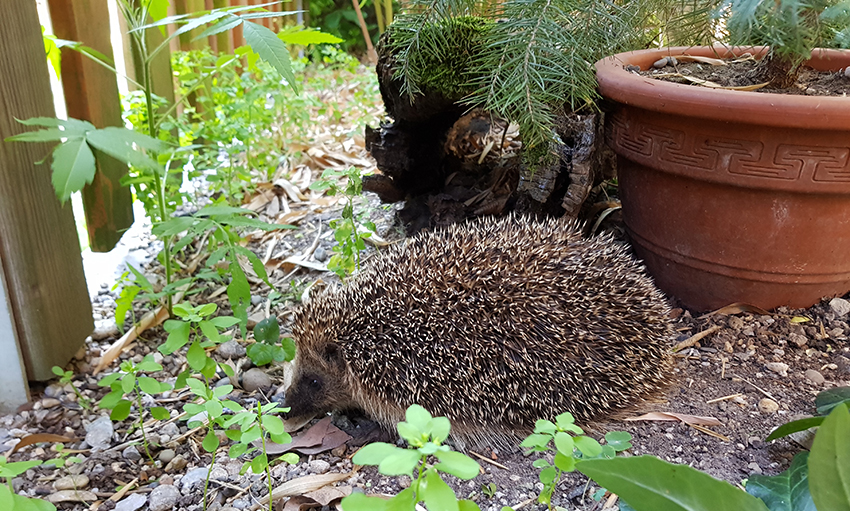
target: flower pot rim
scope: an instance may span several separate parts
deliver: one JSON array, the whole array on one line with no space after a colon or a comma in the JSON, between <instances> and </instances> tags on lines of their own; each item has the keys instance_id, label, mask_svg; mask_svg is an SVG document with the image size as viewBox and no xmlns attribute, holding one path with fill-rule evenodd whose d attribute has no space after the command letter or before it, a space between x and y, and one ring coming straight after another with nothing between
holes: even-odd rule
<instances>
[{"instance_id":1,"label":"flower pot rim","mask_svg":"<svg viewBox=\"0 0 850 511\"><path fill-rule=\"evenodd\" d=\"M620 53L600 60L595 64L600 93L603 97L638 108L677 115L730 122L809 129L850 130L850 97L793 95L717 89L674 83L642 76L625 70L626 65L637 65L646 70L657 59L670 55L688 55L712 57L735 56L748 52L758 55L765 55L767 47L692 46L688 47L670 47ZM850 65L850 50L816 49L807 63L819 70L836 70Z\"/></svg>"}]
</instances>

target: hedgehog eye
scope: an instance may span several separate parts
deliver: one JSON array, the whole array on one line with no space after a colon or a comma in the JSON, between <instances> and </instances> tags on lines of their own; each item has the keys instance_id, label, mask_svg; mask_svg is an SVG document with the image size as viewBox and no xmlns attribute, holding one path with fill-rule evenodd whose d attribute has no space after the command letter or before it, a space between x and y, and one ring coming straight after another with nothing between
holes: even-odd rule
<instances>
[{"instance_id":1,"label":"hedgehog eye","mask_svg":"<svg viewBox=\"0 0 850 511\"><path fill-rule=\"evenodd\" d=\"M318 389L322 386L318 378L313 378L309 381L308 385L313 389Z\"/></svg>"}]
</instances>

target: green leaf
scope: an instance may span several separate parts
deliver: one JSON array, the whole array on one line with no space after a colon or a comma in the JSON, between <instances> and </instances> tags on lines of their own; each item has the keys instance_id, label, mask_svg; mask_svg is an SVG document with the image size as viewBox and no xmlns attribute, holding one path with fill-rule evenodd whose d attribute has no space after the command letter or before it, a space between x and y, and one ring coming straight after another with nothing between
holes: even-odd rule
<instances>
[{"instance_id":1,"label":"green leaf","mask_svg":"<svg viewBox=\"0 0 850 511\"><path fill-rule=\"evenodd\" d=\"M420 432L424 434L430 434L429 428L429 424L432 419L431 414L421 406L417 404L414 404L407 408L405 416L408 423Z\"/></svg>"},{"instance_id":2,"label":"green leaf","mask_svg":"<svg viewBox=\"0 0 850 511\"><path fill-rule=\"evenodd\" d=\"M0 485L0 509L14 510L13 498L13 494L7 485L3 484L4 485Z\"/></svg>"},{"instance_id":3,"label":"green leaf","mask_svg":"<svg viewBox=\"0 0 850 511\"><path fill-rule=\"evenodd\" d=\"M230 316L218 316L209 320L209 321L219 329L225 329L233 326L238 324L239 320L237 318Z\"/></svg>"},{"instance_id":4,"label":"green leaf","mask_svg":"<svg viewBox=\"0 0 850 511\"><path fill-rule=\"evenodd\" d=\"M358 465L379 465L383 460L392 455L397 451L401 449L391 444L381 442L377 442L365 446L354 455L352 462Z\"/></svg>"},{"instance_id":5,"label":"green leaf","mask_svg":"<svg viewBox=\"0 0 850 511\"><path fill-rule=\"evenodd\" d=\"M557 432L554 437L554 443L557 451L567 456L572 456L575 445L572 435L571 437L568 433L562 432Z\"/></svg>"},{"instance_id":6,"label":"green leaf","mask_svg":"<svg viewBox=\"0 0 850 511\"><path fill-rule=\"evenodd\" d=\"M289 452L280 457L280 459L287 463L291 465L297 465L300 461L300 457L295 453Z\"/></svg>"},{"instance_id":7,"label":"green leaf","mask_svg":"<svg viewBox=\"0 0 850 511\"><path fill-rule=\"evenodd\" d=\"M552 484L558 476L558 470L554 467L550 466L543 469L539 474L539 478L540 482L547 486Z\"/></svg>"},{"instance_id":8,"label":"green leaf","mask_svg":"<svg viewBox=\"0 0 850 511\"><path fill-rule=\"evenodd\" d=\"M633 436L627 432L619 431L612 431L605 434L605 438L608 446L612 448L617 452L625 451L632 447L631 441Z\"/></svg>"},{"instance_id":9,"label":"green leaf","mask_svg":"<svg viewBox=\"0 0 850 511\"><path fill-rule=\"evenodd\" d=\"M220 444L219 438L216 436L212 430L209 430L202 443L202 446L206 452L212 453L216 451Z\"/></svg>"},{"instance_id":10,"label":"green leaf","mask_svg":"<svg viewBox=\"0 0 850 511\"><path fill-rule=\"evenodd\" d=\"M576 459L571 455L566 455L559 451L554 455L554 465L560 470L564 472L571 472L575 470L576 463Z\"/></svg>"},{"instance_id":11,"label":"green leaf","mask_svg":"<svg viewBox=\"0 0 850 511\"><path fill-rule=\"evenodd\" d=\"M837 387L819 393L816 397L815 404L818 415L827 416L837 406L842 403L846 403L850 404L850 387Z\"/></svg>"},{"instance_id":12,"label":"green leaf","mask_svg":"<svg viewBox=\"0 0 850 511\"><path fill-rule=\"evenodd\" d=\"M548 444L552 437L547 435L534 433L530 435L524 439L519 446L529 448L544 447Z\"/></svg>"},{"instance_id":13,"label":"green leaf","mask_svg":"<svg viewBox=\"0 0 850 511\"><path fill-rule=\"evenodd\" d=\"M155 372L163 370L163 366L155 362L153 355L150 354L145 356L143 360L138 364L136 366L137 371L150 372Z\"/></svg>"},{"instance_id":14,"label":"green leaf","mask_svg":"<svg viewBox=\"0 0 850 511\"><path fill-rule=\"evenodd\" d=\"M284 425L282 421L278 416L268 415L263 417L263 426L270 434L279 435L284 433Z\"/></svg>"},{"instance_id":15,"label":"green leaf","mask_svg":"<svg viewBox=\"0 0 850 511\"><path fill-rule=\"evenodd\" d=\"M434 417L431 422L431 437L434 443L441 443L447 439L450 431L450 421L445 417Z\"/></svg>"},{"instance_id":16,"label":"green leaf","mask_svg":"<svg viewBox=\"0 0 850 511\"><path fill-rule=\"evenodd\" d=\"M256 23L243 23L243 33L246 43L264 60L274 67L293 89L297 94L296 79L291 68L289 52L284 43L269 29Z\"/></svg>"},{"instance_id":17,"label":"green leaf","mask_svg":"<svg viewBox=\"0 0 850 511\"><path fill-rule=\"evenodd\" d=\"M233 391L233 385L222 385L213 389L213 394L216 398L220 398L228 394Z\"/></svg>"},{"instance_id":18,"label":"green leaf","mask_svg":"<svg viewBox=\"0 0 850 511\"><path fill-rule=\"evenodd\" d=\"M437 472L433 470L429 470L425 472L424 485L420 485L420 493L429 511L458 511L458 505L456 496L453 490L442 480Z\"/></svg>"},{"instance_id":19,"label":"green leaf","mask_svg":"<svg viewBox=\"0 0 850 511\"><path fill-rule=\"evenodd\" d=\"M343 511L385 511L388 506L389 501L380 497L368 496L362 493L354 493L342 499L341 504ZM402 498L402 494L408 492L407 498L411 503L410 507L413 508L413 493L409 488L396 495L393 500Z\"/></svg>"},{"instance_id":20,"label":"green leaf","mask_svg":"<svg viewBox=\"0 0 850 511\"><path fill-rule=\"evenodd\" d=\"M92 182L96 170L94 154L83 139L71 139L57 145L53 152L53 157L51 165L52 171L52 182L60 202L64 203L70 198L71 194L80 190L87 184Z\"/></svg>"},{"instance_id":21,"label":"green leaf","mask_svg":"<svg viewBox=\"0 0 850 511\"><path fill-rule=\"evenodd\" d=\"M206 412L211 419L215 419L221 416L223 412L223 405L219 401L215 400L210 400L205 403L204 406Z\"/></svg>"},{"instance_id":22,"label":"green leaf","mask_svg":"<svg viewBox=\"0 0 850 511\"><path fill-rule=\"evenodd\" d=\"M44 142L59 141L64 138L82 139L81 135L72 136L66 131L55 128L51 128L41 130L26 132L16 135L8 137L4 140L7 142Z\"/></svg>"},{"instance_id":23,"label":"green leaf","mask_svg":"<svg viewBox=\"0 0 850 511\"><path fill-rule=\"evenodd\" d=\"M138 380L139 388L144 392L148 394L153 395L158 394L161 390L161 386L159 381L153 378L147 377L139 377Z\"/></svg>"},{"instance_id":24,"label":"green leaf","mask_svg":"<svg viewBox=\"0 0 850 511\"><path fill-rule=\"evenodd\" d=\"M220 336L218 330L212 322L205 320L206 321L201 321L198 325L205 337L211 341L216 344L220 343Z\"/></svg>"},{"instance_id":25,"label":"green leaf","mask_svg":"<svg viewBox=\"0 0 850 511\"><path fill-rule=\"evenodd\" d=\"M422 432L410 424L406 422L402 421L397 424L397 430L400 437L412 445L419 446L421 441Z\"/></svg>"},{"instance_id":26,"label":"green leaf","mask_svg":"<svg viewBox=\"0 0 850 511\"><path fill-rule=\"evenodd\" d=\"M825 417L810 417L789 422L775 429L764 441L770 441L787 436L800 431L804 431L813 427L820 426L825 419Z\"/></svg>"},{"instance_id":27,"label":"green leaf","mask_svg":"<svg viewBox=\"0 0 850 511\"><path fill-rule=\"evenodd\" d=\"M151 415L158 420L166 420L170 418L170 413L166 408L162 407L152 407L150 410Z\"/></svg>"},{"instance_id":28,"label":"green leaf","mask_svg":"<svg viewBox=\"0 0 850 511\"><path fill-rule=\"evenodd\" d=\"M122 400L124 393L120 390L114 390L106 395L100 400L99 404L100 408L107 409L112 409Z\"/></svg>"},{"instance_id":29,"label":"green leaf","mask_svg":"<svg viewBox=\"0 0 850 511\"><path fill-rule=\"evenodd\" d=\"M405 475L412 476L412 471L419 463L421 456L419 452L415 450L399 449L385 458L378 464L378 469L381 474L392 476L401 475Z\"/></svg>"},{"instance_id":30,"label":"green leaf","mask_svg":"<svg viewBox=\"0 0 850 511\"><path fill-rule=\"evenodd\" d=\"M247 450L250 444L240 443L232 445L228 451L228 456L231 458L237 458L243 455Z\"/></svg>"},{"instance_id":31,"label":"green leaf","mask_svg":"<svg viewBox=\"0 0 850 511\"><path fill-rule=\"evenodd\" d=\"M459 501L458 502L459 511L481 511L479 506L475 502L471 500L464 499Z\"/></svg>"},{"instance_id":32,"label":"green leaf","mask_svg":"<svg viewBox=\"0 0 850 511\"><path fill-rule=\"evenodd\" d=\"M181 348L188 342L191 328L190 324L182 321L174 320L167 320L162 327L169 333L165 343L161 344L158 349L164 355L169 355Z\"/></svg>"},{"instance_id":33,"label":"green leaf","mask_svg":"<svg viewBox=\"0 0 850 511\"><path fill-rule=\"evenodd\" d=\"M585 436L579 436L574 438L575 447L585 456L590 458L599 456L602 452L602 447L595 439Z\"/></svg>"},{"instance_id":34,"label":"green leaf","mask_svg":"<svg viewBox=\"0 0 850 511\"><path fill-rule=\"evenodd\" d=\"M112 373L104 377L98 382L98 386L103 386L101 387L109 386L113 383L118 380L118 378L122 376L121 373Z\"/></svg>"},{"instance_id":35,"label":"green leaf","mask_svg":"<svg viewBox=\"0 0 850 511\"><path fill-rule=\"evenodd\" d=\"M262 366L271 363L274 358L276 347L261 343L255 343L250 345L246 349L246 353L255 365Z\"/></svg>"},{"instance_id":36,"label":"green leaf","mask_svg":"<svg viewBox=\"0 0 850 511\"><path fill-rule=\"evenodd\" d=\"M762 500L771 511L817 511L814 504L809 488L807 460L808 460L809 452L802 452L795 456L789 469L777 476L750 475L746 487L748 493Z\"/></svg>"},{"instance_id":37,"label":"green leaf","mask_svg":"<svg viewBox=\"0 0 850 511\"><path fill-rule=\"evenodd\" d=\"M343 40L333 35L313 29L307 29L291 30L284 30L278 33L277 37L286 44L306 46L312 44L322 44L326 43L335 44L342 42Z\"/></svg>"},{"instance_id":38,"label":"green leaf","mask_svg":"<svg viewBox=\"0 0 850 511\"><path fill-rule=\"evenodd\" d=\"M13 494L12 498L13 504L9 511L55 511L56 507L52 503L35 498L29 498Z\"/></svg>"},{"instance_id":39,"label":"green leaf","mask_svg":"<svg viewBox=\"0 0 850 511\"><path fill-rule=\"evenodd\" d=\"M251 469L254 474L259 474L263 472L268 465L267 454L263 453L254 458L251 462Z\"/></svg>"},{"instance_id":40,"label":"green leaf","mask_svg":"<svg viewBox=\"0 0 850 511\"><path fill-rule=\"evenodd\" d=\"M126 373L121 379L121 388L125 394L129 394L135 387L136 376L132 373Z\"/></svg>"},{"instance_id":41,"label":"green leaf","mask_svg":"<svg viewBox=\"0 0 850 511\"><path fill-rule=\"evenodd\" d=\"M129 415L131 407L130 401L121 399L123 400L119 401L110 414L110 418L114 421L122 421L126 419Z\"/></svg>"},{"instance_id":42,"label":"green leaf","mask_svg":"<svg viewBox=\"0 0 850 511\"><path fill-rule=\"evenodd\" d=\"M546 420L542 419L538 419L535 423L534 433L554 435L557 431L557 427L553 422Z\"/></svg>"},{"instance_id":43,"label":"green leaf","mask_svg":"<svg viewBox=\"0 0 850 511\"><path fill-rule=\"evenodd\" d=\"M769 511L762 501L726 483L685 465L675 465L651 456L636 456L625 458L582 460L576 464L576 468L600 485L619 496L637 511L713 511L724 510L747 511Z\"/></svg>"},{"instance_id":44,"label":"green leaf","mask_svg":"<svg viewBox=\"0 0 850 511\"><path fill-rule=\"evenodd\" d=\"M437 470L450 474L462 479L467 480L474 478L479 474L480 470L479 464L469 457L461 453L453 451L435 451L434 456L441 461L434 466Z\"/></svg>"},{"instance_id":45,"label":"green leaf","mask_svg":"<svg viewBox=\"0 0 850 511\"><path fill-rule=\"evenodd\" d=\"M841 403L836 406L819 428L814 440L808 461L809 477L809 488L815 504L818 510L838 511L850 511L850 412L846 403Z\"/></svg>"},{"instance_id":46,"label":"green leaf","mask_svg":"<svg viewBox=\"0 0 850 511\"><path fill-rule=\"evenodd\" d=\"M208 358L205 351L198 341L194 341L191 345L187 352L186 357L188 363L191 368L196 371L201 371L206 365Z\"/></svg>"},{"instance_id":47,"label":"green leaf","mask_svg":"<svg viewBox=\"0 0 850 511\"><path fill-rule=\"evenodd\" d=\"M111 127L86 132L86 140L90 146L129 165L139 168L145 168L159 170L159 165L152 159L134 147L134 145L157 152L163 152L167 148L164 143L140 133L124 128Z\"/></svg>"},{"instance_id":48,"label":"green leaf","mask_svg":"<svg viewBox=\"0 0 850 511\"><path fill-rule=\"evenodd\" d=\"M286 444L291 443L292 437L287 433L280 434L270 434L269 437L272 441L272 442L283 445Z\"/></svg>"},{"instance_id":49,"label":"green leaf","mask_svg":"<svg viewBox=\"0 0 850 511\"><path fill-rule=\"evenodd\" d=\"M276 344L280 338L280 328L278 320L275 315L258 322L254 329L254 338L259 342L263 342L267 344Z\"/></svg>"}]
</instances>

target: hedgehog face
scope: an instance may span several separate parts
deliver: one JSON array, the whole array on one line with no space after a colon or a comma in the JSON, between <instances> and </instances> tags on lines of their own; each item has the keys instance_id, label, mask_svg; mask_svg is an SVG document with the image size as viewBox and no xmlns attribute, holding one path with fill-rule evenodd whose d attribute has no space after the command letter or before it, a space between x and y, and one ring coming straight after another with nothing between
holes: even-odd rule
<instances>
[{"instance_id":1,"label":"hedgehog face","mask_svg":"<svg viewBox=\"0 0 850 511\"><path fill-rule=\"evenodd\" d=\"M299 349L295 375L292 384L286 393L285 403L290 409L288 416L294 418L305 417L336 410L346 409L352 407L352 391L347 381L347 365L339 345L332 343L326 343L317 349L312 346Z\"/></svg>"}]
</instances>

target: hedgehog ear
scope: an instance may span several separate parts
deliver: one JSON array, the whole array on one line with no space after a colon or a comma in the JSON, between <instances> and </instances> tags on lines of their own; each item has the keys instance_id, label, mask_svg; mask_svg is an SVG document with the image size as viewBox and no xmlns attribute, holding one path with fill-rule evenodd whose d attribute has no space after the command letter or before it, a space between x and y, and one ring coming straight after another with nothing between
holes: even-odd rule
<instances>
[{"instance_id":1,"label":"hedgehog ear","mask_svg":"<svg viewBox=\"0 0 850 511\"><path fill-rule=\"evenodd\" d=\"M336 366L342 370L345 366L345 362L343 354L341 347L337 343L331 342L326 345L324 352L324 357L327 362Z\"/></svg>"}]
</instances>

